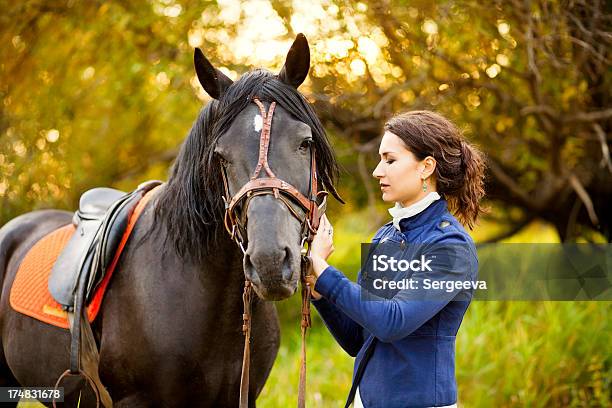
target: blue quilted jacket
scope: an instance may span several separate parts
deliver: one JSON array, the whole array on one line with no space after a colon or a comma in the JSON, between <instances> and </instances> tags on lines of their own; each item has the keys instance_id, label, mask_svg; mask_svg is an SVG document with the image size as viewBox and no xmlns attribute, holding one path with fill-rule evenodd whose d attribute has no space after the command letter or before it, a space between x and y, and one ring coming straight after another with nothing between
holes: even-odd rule
<instances>
[{"instance_id":1,"label":"blue quilted jacket","mask_svg":"<svg viewBox=\"0 0 612 408\"><path fill-rule=\"evenodd\" d=\"M439 290L434 299L403 301L408 290L399 290L395 296L377 301L364 300L362 286L349 280L338 270L330 265L318 278L314 289L324 297L312 302L337 341L348 354L356 358L353 375L353 382L346 407L352 402L357 384L363 405L367 408L430 407L450 405L457 402L457 387L455 377L455 339L464 315L469 305L473 289L460 289L449 294ZM464 252L452 258L462 260L421 273L423 277L433 280L476 280L478 263L474 242L459 222L449 213L446 200L441 198L416 215L400 221L400 232L390 222L379 229L372 241L373 245L389 242L399 244L436 244L439 258L441 248L464 248ZM357 281L362 283L363 267Z\"/></svg>"}]
</instances>

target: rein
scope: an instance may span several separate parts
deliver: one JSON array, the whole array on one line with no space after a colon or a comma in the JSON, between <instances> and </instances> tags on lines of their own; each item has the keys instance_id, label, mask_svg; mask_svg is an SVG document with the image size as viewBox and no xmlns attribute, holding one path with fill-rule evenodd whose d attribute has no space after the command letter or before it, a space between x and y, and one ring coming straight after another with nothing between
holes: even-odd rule
<instances>
[{"instance_id":1,"label":"rein","mask_svg":"<svg viewBox=\"0 0 612 408\"><path fill-rule=\"evenodd\" d=\"M244 254L246 251L244 245L246 234L246 214L251 198L261 195L272 195L285 204L289 211L302 224L301 255L301 270L300 274L302 302L301 333L301 362L298 392L298 408L305 408L306 364L306 331L311 326L310 307L311 288L305 279L310 270L310 245L317 231L321 216L325 211L328 191L318 191L318 183L314 148L311 149L311 162L309 196L305 196L296 188L284 180L277 178L268 165L268 151L270 140L272 119L277 102L271 103L267 112L262 102L256 97L252 100L259 107L263 121L260 138L258 163L250 179L235 195L231 196L225 168L221 169L225 194L223 198L225 205L224 225L231 237L239 246ZM242 331L245 337L240 390L240 408L248 408L251 321L252 283L245 278L243 301L244 306ZM302 218L294 208L296 203L303 213ZM267 177L259 177L262 169L266 172ZM241 214L237 214L237 208L242 204ZM322 198L322 203L318 205L318 198Z\"/></svg>"}]
</instances>

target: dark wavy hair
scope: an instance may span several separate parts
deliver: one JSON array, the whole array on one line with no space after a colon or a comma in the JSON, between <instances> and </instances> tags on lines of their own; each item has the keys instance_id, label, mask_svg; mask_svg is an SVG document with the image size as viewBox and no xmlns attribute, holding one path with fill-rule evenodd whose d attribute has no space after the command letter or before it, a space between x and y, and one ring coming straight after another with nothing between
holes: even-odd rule
<instances>
[{"instance_id":1,"label":"dark wavy hair","mask_svg":"<svg viewBox=\"0 0 612 408\"><path fill-rule=\"evenodd\" d=\"M437 162L434 174L437 191L448 201L449 209L461 222L472 230L479 215L485 213L487 209L481 206L480 201L484 197L485 162L483 153L476 147L468 142L457 127L449 120L438 113L424 110L401 113L393 117L385 124L384 129L398 136L419 161L431 155Z\"/></svg>"},{"instance_id":2,"label":"dark wavy hair","mask_svg":"<svg viewBox=\"0 0 612 408\"><path fill-rule=\"evenodd\" d=\"M324 188L341 201L335 189L339 171L337 162L322 125L311 105L295 88L282 82L276 75L266 70L258 69L247 73L229 87L219 100L212 100L200 112L181 148L177 158L171 169L169 179L158 200L155 210L155 225L165 225L168 239L181 257L190 256L199 261L203 259L206 251L223 230L224 203L222 199L223 189L221 174L221 164L214 150L217 140L229 127L238 114L250 104L255 95L262 101L275 102L286 110L296 119L310 126L317 156L317 170L320 188Z\"/></svg>"}]
</instances>

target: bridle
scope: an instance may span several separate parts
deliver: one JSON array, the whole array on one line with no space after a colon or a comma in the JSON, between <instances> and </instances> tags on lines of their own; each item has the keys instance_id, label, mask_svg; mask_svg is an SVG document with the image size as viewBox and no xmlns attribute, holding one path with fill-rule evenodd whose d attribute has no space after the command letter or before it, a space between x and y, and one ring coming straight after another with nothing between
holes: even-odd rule
<instances>
[{"instance_id":1,"label":"bridle","mask_svg":"<svg viewBox=\"0 0 612 408\"><path fill-rule=\"evenodd\" d=\"M258 105L263 119L263 124L261 132L259 150L259 158L255 170L247 183L234 195L230 195L225 167L222 172L225 193L224 200L226 210L224 220L225 227L230 235L238 244L244 253L244 248L246 225L246 210L251 199L259 195L272 195L283 202L293 216L302 223L302 239L301 244L302 248L305 242L310 242L316 233L318 226L322 208L324 209L327 193L326 191L318 191L318 184L314 149L311 150L310 189L309 197L304 196L299 190L284 180L277 178L268 165L268 149L270 140L271 124L276 102L272 102L267 113L262 102L257 98L253 98L253 102ZM305 215L303 218L297 213L291 200L301 208ZM243 202L241 216L236 213L237 206ZM262 168L267 173L268 177L258 178ZM322 197L323 203L317 206L317 201ZM231 200L226 199L231 196Z\"/></svg>"},{"instance_id":2,"label":"bridle","mask_svg":"<svg viewBox=\"0 0 612 408\"><path fill-rule=\"evenodd\" d=\"M252 101L259 107L263 121L260 138L258 163L250 179L238 192L231 196L225 167L221 168L224 187L223 199L225 203L224 225L231 237L239 246L244 254L246 251L244 247L246 232L246 216L249 203L253 197L264 195L272 195L286 205L290 212L301 224L301 271L300 276L301 284L302 306L301 332L302 340L300 379L298 391L298 407L305 407L305 387L306 359L305 336L307 328L311 326L310 311L310 288L305 279L310 269L309 256L311 243L318 229L320 218L326 208L327 191L318 191L318 184L314 146L311 151L309 196L305 196L296 188L284 180L277 178L268 165L268 151L271 134L272 117L277 103L272 101L266 113L265 105L255 96ZM246 277L243 295L244 310L242 331L245 337L240 390L240 408L248 408L250 351L252 284ZM263 168L268 176L258 178ZM296 204L301 209L302 217L295 208ZM236 212L241 207L240 215Z\"/></svg>"}]
</instances>

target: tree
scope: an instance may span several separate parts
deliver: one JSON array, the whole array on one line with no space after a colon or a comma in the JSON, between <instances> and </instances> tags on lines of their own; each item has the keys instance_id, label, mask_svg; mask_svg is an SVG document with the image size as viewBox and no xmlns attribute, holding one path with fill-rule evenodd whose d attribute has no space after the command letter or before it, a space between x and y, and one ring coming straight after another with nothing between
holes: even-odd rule
<instances>
[{"instance_id":1,"label":"tree","mask_svg":"<svg viewBox=\"0 0 612 408\"><path fill-rule=\"evenodd\" d=\"M555 226L562 240L572 240L578 236L591 237L590 229L597 229L611 240L612 216L609 207L612 196L612 164L609 151L612 110L610 106L611 72L610 47L612 43L611 16L603 2L578 1L567 4L556 2L515 1L495 2L493 7L484 7L476 1L416 2L407 7L402 2L370 1L363 9L362 32L372 33L370 38L376 38L378 28L385 36L377 42L383 59L390 63L383 73L360 55L352 57L365 62L365 76L362 82L352 87L342 83L329 93L330 87L341 73L336 70L313 82L317 105L328 126L333 126L340 135L353 143L358 154L375 153L384 120L394 112L410 109L438 109L461 124L468 123L468 135L486 151L490 176L487 185L488 196L499 206L503 215L494 217L508 226L508 231L495 239L511 235L536 218L546 219ZM349 12L351 5L347 2L337 2L343 11ZM355 42L361 47L362 36Z\"/></svg>"},{"instance_id":2,"label":"tree","mask_svg":"<svg viewBox=\"0 0 612 408\"><path fill-rule=\"evenodd\" d=\"M73 208L82 190L99 184L128 188L147 178L165 178L166 171L206 96L193 77L192 56L194 46L201 46L211 60L232 78L256 65L277 71L295 33L305 31L312 48L312 74L301 90L314 102L346 170L339 191L354 203L375 208L375 182L370 175L385 120L395 112L411 109L435 109L465 128L467 136L487 154L489 169L486 191L498 210L489 216L507 226L505 233L492 239L510 235L537 218L552 222L563 240L592 239L600 231L611 241L612 215L608 209L612 191L612 163L610 158L611 12L605 2L580 0L571 2L515 0L483 5L475 0L413 1L369 0L358 3L343 0L312 2L287 1L225 2L159 0L148 2L14 2L3 6L1 39L3 43L0 81L0 218L3 222L31 208L55 206Z\"/></svg>"}]
</instances>

